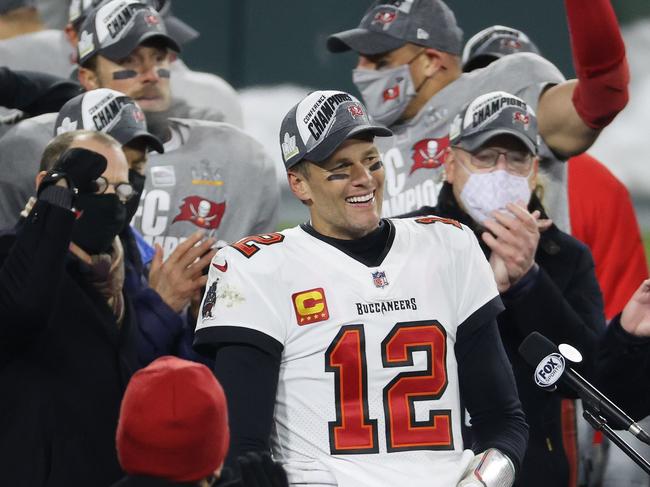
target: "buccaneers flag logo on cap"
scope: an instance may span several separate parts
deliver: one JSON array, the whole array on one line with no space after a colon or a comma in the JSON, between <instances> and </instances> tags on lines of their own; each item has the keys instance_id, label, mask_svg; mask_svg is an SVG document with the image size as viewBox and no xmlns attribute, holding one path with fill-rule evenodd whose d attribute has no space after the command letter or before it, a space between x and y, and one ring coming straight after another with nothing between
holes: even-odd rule
<instances>
[{"instance_id":1,"label":"buccaneers flag logo on cap","mask_svg":"<svg viewBox=\"0 0 650 487\"><path fill-rule=\"evenodd\" d=\"M210 230L218 228L223 217L226 207L226 202L216 203L198 196L191 196L183 199L183 203L180 208L180 213L174 219L172 223L179 221L188 221L199 227Z\"/></svg>"}]
</instances>

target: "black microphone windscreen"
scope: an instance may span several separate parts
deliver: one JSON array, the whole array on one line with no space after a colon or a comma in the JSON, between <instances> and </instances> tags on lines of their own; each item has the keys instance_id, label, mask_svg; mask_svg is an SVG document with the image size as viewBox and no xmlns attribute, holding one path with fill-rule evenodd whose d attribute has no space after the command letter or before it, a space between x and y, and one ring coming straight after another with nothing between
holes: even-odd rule
<instances>
[{"instance_id":1,"label":"black microphone windscreen","mask_svg":"<svg viewBox=\"0 0 650 487\"><path fill-rule=\"evenodd\" d=\"M519 353L523 358L531 367L536 368L541 361L550 354L560 352L557 346L547 338L538 332L531 332L523 341L518 349Z\"/></svg>"}]
</instances>

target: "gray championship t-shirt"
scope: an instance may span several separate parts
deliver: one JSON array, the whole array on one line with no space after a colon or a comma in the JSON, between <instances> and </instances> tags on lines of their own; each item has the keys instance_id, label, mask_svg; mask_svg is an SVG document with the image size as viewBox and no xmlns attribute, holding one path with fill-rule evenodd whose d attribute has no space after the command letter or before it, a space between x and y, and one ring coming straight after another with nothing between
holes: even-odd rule
<instances>
[{"instance_id":1,"label":"gray championship t-shirt","mask_svg":"<svg viewBox=\"0 0 650 487\"><path fill-rule=\"evenodd\" d=\"M0 41L0 66L5 66L15 70L27 70L43 72L64 78L68 77L72 68L72 48L68 42L63 31L59 30L46 30L27 34Z\"/></svg>"},{"instance_id":2,"label":"gray championship t-shirt","mask_svg":"<svg viewBox=\"0 0 650 487\"><path fill-rule=\"evenodd\" d=\"M243 131L229 124L189 120L172 119L172 140L165 144L166 154L150 153L146 171L146 183L138 211L132 222L150 244L160 243L167 256L182 241L195 231L201 229L225 244L252 234L271 232L275 230L279 205L279 185L274 164L259 143ZM0 228L8 228L15 224L29 197L33 195L42 152L52 137L56 114L45 114L19 123L0 139L0 217Z\"/></svg>"},{"instance_id":3,"label":"gray championship t-shirt","mask_svg":"<svg viewBox=\"0 0 650 487\"><path fill-rule=\"evenodd\" d=\"M27 119L15 125L0 138L0 228L8 228L14 226L29 197L35 194L35 178L38 173L42 154L46 146L51 139L57 114L51 113Z\"/></svg>"},{"instance_id":4,"label":"gray championship t-shirt","mask_svg":"<svg viewBox=\"0 0 650 487\"><path fill-rule=\"evenodd\" d=\"M382 153L386 171L386 179L382 214L386 217L394 216L415 210L423 206L435 206L442 181L445 149L449 146L449 127L455 115L468 103L480 95L497 90L508 92L521 98L536 110L541 93L547 86L562 83L565 79L555 66L540 56L529 53L519 53L504 57L485 68L464 74L434 95L414 118L403 124L390 127L394 133L393 137L378 137L374 141ZM570 230L566 181L566 164L555 157L546 145L542 142L540 170L538 180L544 187L543 203L549 215L563 231Z\"/></svg>"},{"instance_id":5,"label":"gray championship t-shirt","mask_svg":"<svg viewBox=\"0 0 650 487\"><path fill-rule=\"evenodd\" d=\"M280 195L275 165L259 143L243 131L229 124L204 121L172 119L173 138L165 146L166 154L151 153L146 169L146 182L140 205L132 224L150 244L160 243L167 257L176 246L194 232L202 229L219 241L221 246L249 235L275 231Z\"/></svg>"},{"instance_id":6,"label":"gray championship t-shirt","mask_svg":"<svg viewBox=\"0 0 650 487\"><path fill-rule=\"evenodd\" d=\"M171 64L171 86L173 98L173 105L171 111L174 117L225 122L240 128L243 128L243 110L237 93L233 87L223 79L213 74L189 70L182 60L178 59Z\"/></svg>"}]
</instances>

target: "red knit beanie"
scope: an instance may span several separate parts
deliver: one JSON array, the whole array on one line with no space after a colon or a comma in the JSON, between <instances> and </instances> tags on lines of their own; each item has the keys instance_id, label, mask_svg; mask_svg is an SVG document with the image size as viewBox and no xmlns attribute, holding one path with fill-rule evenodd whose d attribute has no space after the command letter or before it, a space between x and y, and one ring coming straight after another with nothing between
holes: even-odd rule
<instances>
[{"instance_id":1,"label":"red knit beanie","mask_svg":"<svg viewBox=\"0 0 650 487\"><path fill-rule=\"evenodd\" d=\"M209 476L222 465L229 445L229 433L226 402L223 389L209 369L203 365L169 356L159 358L133 375L127 387L122 403L116 438L119 462L127 474L157 477L177 482L195 482Z\"/></svg>"}]
</instances>

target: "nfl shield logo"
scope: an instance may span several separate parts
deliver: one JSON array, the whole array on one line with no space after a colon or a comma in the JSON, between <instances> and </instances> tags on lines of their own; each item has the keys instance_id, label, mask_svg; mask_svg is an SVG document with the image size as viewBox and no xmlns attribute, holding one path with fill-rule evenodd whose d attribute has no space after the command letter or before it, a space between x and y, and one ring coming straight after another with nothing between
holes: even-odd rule
<instances>
[{"instance_id":1,"label":"nfl shield logo","mask_svg":"<svg viewBox=\"0 0 650 487\"><path fill-rule=\"evenodd\" d=\"M382 288L388 285L389 284L384 271L376 271L378 272L373 272L372 275L374 285L378 288Z\"/></svg>"}]
</instances>

